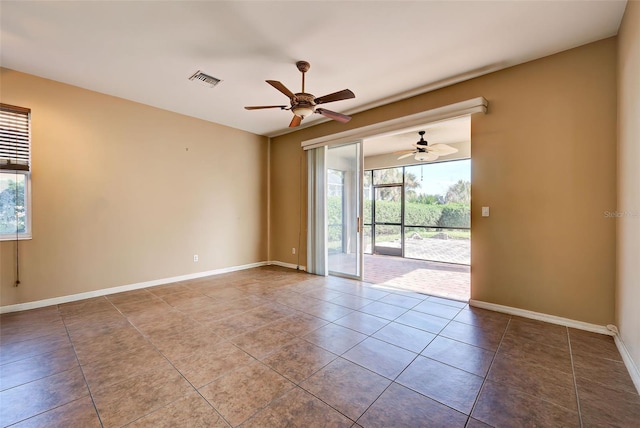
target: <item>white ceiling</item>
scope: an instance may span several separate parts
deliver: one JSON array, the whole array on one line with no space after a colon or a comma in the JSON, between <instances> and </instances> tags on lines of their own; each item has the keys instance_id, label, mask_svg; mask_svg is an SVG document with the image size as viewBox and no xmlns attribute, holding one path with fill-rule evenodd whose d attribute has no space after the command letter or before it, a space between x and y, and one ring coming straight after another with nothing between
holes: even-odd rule
<instances>
[{"instance_id":1,"label":"white ceiling","mask_svg":"<svg viewBox=\"0 0 640 428\"><path fill-rule=\"evenodd\" d=\"M288 104L287 98L263 81L267 79L279 80L294 92L300 92L300 74L294 65L297 60L308 60L312 66L306 77L306 91L319 96L347 88L353 90L357 98L325 105L332 110L349 114L459 80L514 65L617 34L626 1L293 1L0 1L1 22L0 62L1 66L271 137L287 131L291 112L276 110L245 111L244 105ZM198 69L223 80L213 90L187 80ZM321 115L304 120L305 125L325 120Z\"/></svg>"}]
</instances>

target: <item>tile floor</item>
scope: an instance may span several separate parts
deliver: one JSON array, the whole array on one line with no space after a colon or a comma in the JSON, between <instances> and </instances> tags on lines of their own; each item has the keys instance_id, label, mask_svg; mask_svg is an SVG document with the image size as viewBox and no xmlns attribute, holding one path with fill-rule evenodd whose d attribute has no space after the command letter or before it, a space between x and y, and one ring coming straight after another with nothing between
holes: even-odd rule
<instances>
[{"instance_id":1,"label":"tile floor","mask_svg":"<svg viewBox=\"0 0 640 428\"><path fill-rule=\"evenodd\" d=\"M470 265L446 263L389 256L365 254L364 259L364 280L369 283L446 298L463 301L468 301L470 297Z\"/></svg>"},{"instance_id":2,"label":"tile floor","mask_svg":"<svg viewBox=\"0 0 640 428\"><path fill-rule=\"evenodd\" d=\"M324 278L275 267L264 267L188 282L172 284L2 316L0 351L0 425L20 427L177 427L276 427L293 426L316 427L599 427L604 426L639 427L640 399L610 337L468 307L465 303L408 292L393 291L338 278Z\"/></svg>"}]
</instances>

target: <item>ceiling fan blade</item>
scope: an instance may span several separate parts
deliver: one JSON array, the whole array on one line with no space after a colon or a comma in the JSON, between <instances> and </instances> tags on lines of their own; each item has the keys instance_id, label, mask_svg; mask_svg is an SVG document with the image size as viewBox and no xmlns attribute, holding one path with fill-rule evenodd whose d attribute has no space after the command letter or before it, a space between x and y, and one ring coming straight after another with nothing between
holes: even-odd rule
<instances>
[{"instance_id":1,"label":"ceiling fan blade","mask_svg":"<svg viewBox=\"0 0 640 428\"><path fill-rule=\"evenodd\" d=\"M343 114L328 110L321 108L316 108L315 112L323 115L329 118L340 122L345 123L351 120L351 117Z\"/></svg>"},{"instance_id":2,"label":"ceiling fan blade","mask_svg":"<svg viewBox=\"0 0 640 428\"><path fill-rule=\"evenodd\" d=\"M289 127L296 127L300 125L302 120L302 119L300 116L296 115L295 114L292 120L289 125Z\"/></svg>"},{"instance_id":3,"label":"ceiling fan blade","mask_svg":"<svg viewBox=\"0 0 640 428\"><path fill-rule=\"evenodd\" d=\"M340 91L320 97L315 99L314 102L317 104L327 103L342 100L348 99L355 98L355 94L349 89L345 89Z\"/></svg>"},{"instance_id":4,"label":"ceiling fan blade","mask_svg":"<svg viewBox=\"0 0 640 428\"><path fill-rule=\"evenodd\" d=\"M458 151L458 149L452 147L445 144L434 144L433 146L429 146L428 151L432 153L436 154L439 156L443 156L455 153L459 152Z\"/></svg>"},{"instance_id":5,"label":"ceiling fan blade","mask_svg":"<svg viewBox=\"0 0 640 428\"><path fill-rule=\"evenodd\" d=\"M404 155L398 157L397 160L401 160L402 159L407 158L413 155L415 152L412 151L412 152L404 154Z\"/></svg>"},{"instance_id":6,"label":"ceiling fan blade","mask_svg":"<svg viewBox=\"0 0 640 428\"><path fill-rule=\"evenodd\" d=\"M289 98L291 99L295 99L295 94L293 93L280 82L279 81L271 80L266 80L266 82L281 92Z\"/></svg>"},{"instance_id":7,"label":"ceiling fan blade","mask_svg":"<svg viewBox=\"0 0 640 428\"><path fill-rule=\"evenodd\" d=\"M264 109L275 108L279 108L283 110L287 108L289 106L283 105L274 105L270 106L249 106L243 107L248 110Z\"/></svg>"}]
</instances>

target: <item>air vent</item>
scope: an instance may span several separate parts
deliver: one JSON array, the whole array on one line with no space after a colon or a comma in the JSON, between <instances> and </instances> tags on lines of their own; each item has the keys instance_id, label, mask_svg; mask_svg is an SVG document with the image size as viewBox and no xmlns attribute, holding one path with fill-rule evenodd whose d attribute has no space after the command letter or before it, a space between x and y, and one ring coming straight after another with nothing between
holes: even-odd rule
<instances>
[{"instance_id":1,"label":"air vent","mask_svg":"<svg viewBox=\"0 0 640 428\"><path fill-rule=\"evenodd\" d=\"M189 80L199 83L205 86L213 88L222 81L214 77L206 74L199 70L191 76Z\"/></svg>"}]
</instances>

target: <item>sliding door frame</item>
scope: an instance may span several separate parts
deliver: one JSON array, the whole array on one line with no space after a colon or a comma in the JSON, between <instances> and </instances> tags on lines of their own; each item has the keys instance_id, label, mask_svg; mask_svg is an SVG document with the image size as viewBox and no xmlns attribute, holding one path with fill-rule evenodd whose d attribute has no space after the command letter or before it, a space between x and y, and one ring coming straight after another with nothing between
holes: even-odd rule
<instances>
[{"instance_id":1,"label":"sliding door frame","mask_svg":"<svg viewBox=\"0 0 640 428\"><path fill-rule=\"evenodd\" d=\"M338 133L307 140L301 142L302 149L307 151L321 147L324 155L326 147L352 143L358 140L362 146L363 139L375 136L389 135L402 130L408 130L431 123L467 116L476 113L487 113L488 102L483 96L431 109L410 115L348 130ZM313 188L315 180L312 176L311 169L312 165L308 165L309 169L308 181L309 191L308 201L307 254L307 271L326 276L328 272L326 263L327 247L326 220L323 224L324 231L318 231L314 220L312 224L314 210L322 208L326 219L326 180L324 191L317 191ZM362 162L360 173L360 205L359 234L360 248L359 255L361 268L359 278L363 275L364 246L362 217L363 213L363 185L362 180L364 172ZM317 240L322 235L324 251L324 269L315 269L323 254L318 254L319 246ZM322 207L319 207L317 199L318 193L324 193ZM309 154L309 161L314 158ZM326 179L326 163L324 169ZM363 158L361 149L361 158Z\"/></svg>"}]
</instances>

